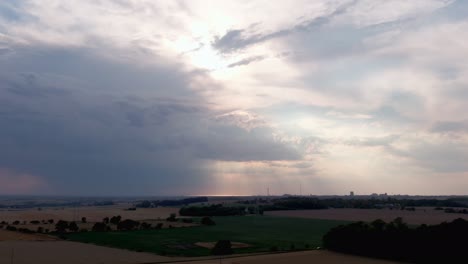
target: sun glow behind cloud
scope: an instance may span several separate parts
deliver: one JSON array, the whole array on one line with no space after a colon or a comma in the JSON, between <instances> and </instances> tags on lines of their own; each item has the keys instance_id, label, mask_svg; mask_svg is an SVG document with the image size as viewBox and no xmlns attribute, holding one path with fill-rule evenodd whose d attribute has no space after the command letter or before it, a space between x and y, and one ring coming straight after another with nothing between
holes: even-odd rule
<instances>
[{"instance_id":1,"label":"sun glow behind cloud","mask_svg":"<svg viewBox=\"0 0 468 264\"><path fill-rule=\"evenodd\" d=\"M273 194L298 193L298 185L303 187L305 193L345 193L352 189L358 192L461 193L468 178L468 117L466 111L468 77L468 43L463 33L468 30L466 14L468 7L463 1L430 0L426 1L294 1L273 3L268 1L70 1L29 0L0 4L0 127L0 146L8 146L13 152L0 152L0 166L41 176L57 191L71 182L80 185L78 178L97 177L102 185L110 176L115 178L115 189L127 190L129 174L141 180L133 182L132 191L145 187L145 193L156 194L164 191L187 194L262 194L269 185ZM46 147L51 149L43 160L32 156ZM75 163L80 165L66 181L61 179ZM51 169L50 160L57 160L57 169ZM32 131L41 132L41 141ZM79 189L89 190L84 182Z\"/></svg>"}]
</instances>

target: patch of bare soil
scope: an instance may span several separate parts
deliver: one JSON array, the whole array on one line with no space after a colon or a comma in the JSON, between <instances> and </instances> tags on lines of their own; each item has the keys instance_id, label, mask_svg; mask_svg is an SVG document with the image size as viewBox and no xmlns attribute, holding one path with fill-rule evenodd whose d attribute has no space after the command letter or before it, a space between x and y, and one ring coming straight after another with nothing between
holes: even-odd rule
<instances>
[{"instance_id":1,"label":"patch of bare soil","mask_svg":"<svg viewBox=\"0 0 468 264\"><path fill-rule=\"evenodd\" d=\"M215 247L216 242L196 242L195 245L206 248L211 249ZM235 249L242 248L247 248L252 246L250 245L245 243L237 242L231 242L231 247Z\"/></svg>"}]
</instances>

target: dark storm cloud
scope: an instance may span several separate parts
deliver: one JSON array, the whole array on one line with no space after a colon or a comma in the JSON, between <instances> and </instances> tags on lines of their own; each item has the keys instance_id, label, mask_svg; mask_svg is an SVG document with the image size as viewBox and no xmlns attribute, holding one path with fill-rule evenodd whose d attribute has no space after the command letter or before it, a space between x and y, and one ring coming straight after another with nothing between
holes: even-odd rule
<instances>
[{"instance_id":1,"label":"dark storm cloud","mask_svg":"<svg viewBox=\"0 0 468 264\"><path fill-rule=\"evenodd\" d=\"M263 56L254 56L252 57L248 57L250 58L243 59L234 63L228 65L229 68L240 66L247 65L253 62L264 60L266 58Z\"/></svg>"},{"instance_id":2,"label":"dark storm cloud","mask_svg":"<svg viewBox=\"0 0 468 264\"><path fill-rule=\"evenodd\" d=\"M7 2L1 2L0 5L0 18L3 18L12 21L16 21L21 20L21 18L25 16L20 12L17 9L17 5L19 5L19 1L9 1Z\"/></svg>"},{"instance_id":3,"label":"dark storm cloud","mask_svg":"<svg viewBox=\"0 0 468 264\"><path fill-rule=\"evenodd\" d=\"M391 147L387 149L389 152L397 156L408 158L410 162L424 169L440 173L464 173L468 172L468 163L466 162L468 155L468 147L466 143L436 142L429 142L421 140L410 145L408 149L402 150Z\"/></svg>"},{"instance_id":4,"label":"dark storm cloud","mask_svg":"<svg viewBox=\"0 0 468 264\"><path fill-rule=\"evenodd\" d=\"M245 29L234 29L230 30L220 37L216 37L212 44L213 47L222 53L228 53L243 49L255 44L277 38L282 37L298 32L306 32L315 28L318 28L329 23L331 19L345 12L350 6L354 5L354 2L344 4L329 14L311 19L287 29L275 31L275 32L263 34L261 33L253 33L257 25L255 24Z\"/></svg>"},{"instance_id":5,"label":"dark storm cloud","mask_svg":"<svg viewBox=\"0 0 468 264\"><path fill-rule=\"evenodd\" d=\"M16 55L0 59L0 161L0 167L42 177L51 189L52 194L162 194L192 193L205 184L210 171L203 167L204 160L234 160L239 161L262 160L287 160L300 158L298 152L274 140L270 129L256 129L248 131L232 125L218 123L211 117L217 115L209 109L202 98L189 89L192 79L204 74L200 71L184 72L179 65L167 63L143 66L100 56L117 51L38 47L32 48L16 47Z\"/></svg>"}]
</instances>

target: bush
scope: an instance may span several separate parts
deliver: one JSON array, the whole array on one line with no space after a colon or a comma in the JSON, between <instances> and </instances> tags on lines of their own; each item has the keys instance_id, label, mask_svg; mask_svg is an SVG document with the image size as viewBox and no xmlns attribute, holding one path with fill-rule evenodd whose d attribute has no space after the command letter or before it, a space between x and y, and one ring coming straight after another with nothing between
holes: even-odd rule
<instances>
[{"instance_id":1,"label":"bush","mask_svg":"<svg viewBox=\"0 0 468 264\"><path fill-rule=\"evenodd\" d=\"M105 223L101 222L98 222L94 224L92 228L92 231L97 232L103 232L108 231L108 227Z\"/></svg>"},{"instance_id":2,"label":"bush","mask_svg":"<svg viewBox=\"0 0 468 264\"><path fill-rule=\"evenodd\" d=\"M66 232L66 231L69 227L69 226L68 222L63 220L59 220L56 224L55 227L56 231L60 233L62 233Z\"/></svg>"},{"instance_id":3,"label":"bush","mask_svg":"<svg viewBox=\"0 0 468 264\"><path fill-rule=\"evenodd\" d=\"M209 217L203 217L201 221L201 224L206 225L213 226L211 225L216 225L216 223Z\"/></svg>"},{"instance_id":4,"label":"bush","mask_svg":"<svg viewBox=\"0 0 468 264\"><path fill-rule=\"evenodd\" d=\"M73 232L77 232L79 229L78 224L77 226L76 222L70 222L69 225L68 229Z\"/></svg>"},{"instance_id":5,"label":"bush","mask_svg":"<svg viewBox=\"0 0 468 264\"><path fill-rule=\"evenodd\" d=\"M144 222L142 224L141 222L140 229L151 229L151 224Z\"/></svg>"},{"instance_id":6,"label":"bush","mask_svg":"<svg viewBox=\"0 0 468 264\"><path fill-rule=\"evenodd\" d=\"M166 220L170 222L176 222L177 221L176 216L176 214L175 213L171 213L170 215Z\"/></svg>"},{"instance_id":7,"label":"bush","mask_svg":"<svg viewBox=\"0 0 468 264\"><path fill-rule=\"evenodd\" d=\"M13 226L10 226L10 225L6 227L6 230L13 231L17 231L17 228Z\"/></svg>"},{"instance_id":8,"label":"bush","mask_svg":"<svg viewBox=\"0 0 468 264\"><path fill-rule=\"evenodd\" d=\"M115 216L111 217L110 222L111 223L115 225L118 225L121 220L121 216L119 215L117 216Z\"/></svg>"},{"instance_id":9,"label":"bush","mask_svg":"<svg viewBox=\"0 0 468 264\"><path fill-rule=\"evenodd\" d=\"M34 231L27 228L20 228L16 231L22 232L20 233L25 233L30 234L35 233Z\"/></svg>"},{"instance_id":10,"label":"bush","mask_svg":"<svg viewBox=\"0 0 468 264\"><path fill-rule=\"evenodd\" d=\"M130 219L126 219L118 223L117 228L119 230L133 230L133 229L138 227L141 224L138 222Z\"/></svg>"},{"instance_id":11,"label":"bush","mask_svg":"<svg viewBox=\"0 0 468 264\"><path fill-rule=\"evenodd\" d=\"M233 254L232 246L230 241L228 240L219 240L215 245L211 252L212 255L226 255Z\"/></svg>"}]
</instances>

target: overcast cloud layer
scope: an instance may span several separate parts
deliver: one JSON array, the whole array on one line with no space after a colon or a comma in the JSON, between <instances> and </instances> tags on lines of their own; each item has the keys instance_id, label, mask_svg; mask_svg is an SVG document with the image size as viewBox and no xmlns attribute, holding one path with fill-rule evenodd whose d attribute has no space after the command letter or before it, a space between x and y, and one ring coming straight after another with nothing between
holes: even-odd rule
<instances>
[{"instance_id":1,"label":"overcast cloud layer","mask_svg":"<svg viewBox=\"0 0 468 264\"><path fill-rule=\"evenodd\" d=\"M447 0L265 1L154 1L110 0L105 1L13 0L0 2L0 194L145 195L262 194L269 188L272 194L299 193L324 194L343 194L352 190L356 193L465 194L468 173L468 2Z\"/></svg>"}]
</instances>

